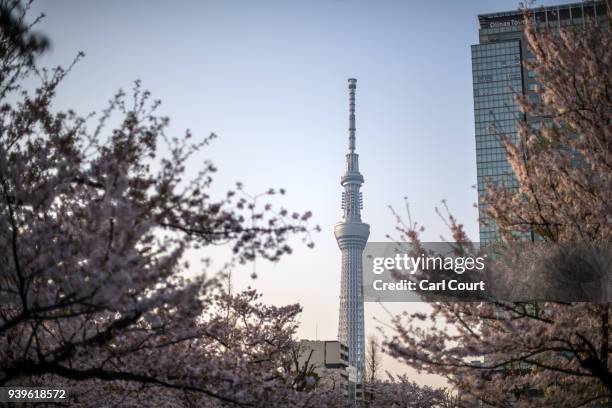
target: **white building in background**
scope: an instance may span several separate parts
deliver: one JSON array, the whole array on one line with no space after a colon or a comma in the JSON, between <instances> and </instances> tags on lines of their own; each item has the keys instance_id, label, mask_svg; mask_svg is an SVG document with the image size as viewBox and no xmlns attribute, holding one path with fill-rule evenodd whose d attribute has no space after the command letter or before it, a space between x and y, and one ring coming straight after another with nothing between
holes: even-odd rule
<instances>
[{"instance_id":1,"label":"white building in background","mask_svg":"<svg viewBox=\"0 0 612 408\"><path fill-rule=\"evenodd\" d=\"M349 376L348 366L348 356L349 352L347 346L336 340L329 341L303 340L300 343L300 354L298 359L299 367L312 367L317 375L324 381L337 381L336 385L342 389L345 396L347 396Z\"/></svg>"},{"instance_id":2,"label":"white building in background","mask_svg":"<svg viewBox=\"0 0 612 408\"><path fill-rule=\"evenodd\" d=\"M307 340L300 341L301 351L299 362L301 367L308 360L309 365L312 365L316 370L325 369L336 369L345 372L348 365L348 347L336 340L329 341Z\"/></svg>"}]
</instances>

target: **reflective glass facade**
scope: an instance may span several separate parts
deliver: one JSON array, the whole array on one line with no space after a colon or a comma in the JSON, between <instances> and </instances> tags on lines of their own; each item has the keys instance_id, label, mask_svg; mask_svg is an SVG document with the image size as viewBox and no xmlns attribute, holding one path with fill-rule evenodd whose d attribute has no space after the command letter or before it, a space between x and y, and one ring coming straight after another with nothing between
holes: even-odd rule
<instances>
[{"instance_id":1,"label":"reflective glass facade","mask_svg":"<svg viewBox=\"0 0 612 408\"><path fill-rule=\"evenodd\" d=\"M489 181L497 184L502 183L511 188L516 185L512 170L506 159L506 154L499 135L516 135L516 129L517 121L523 117L513 99L516 92L522 92L523 82L521 63L521 40L511 40L496 43L472 45L472 54L473 86L477 169L477 183L479 199L479 211L481 219L489 225L480 225L480 242L489 242L496 238L495 226L484 218L482 198Z\"/></svg>"}]
</instances>

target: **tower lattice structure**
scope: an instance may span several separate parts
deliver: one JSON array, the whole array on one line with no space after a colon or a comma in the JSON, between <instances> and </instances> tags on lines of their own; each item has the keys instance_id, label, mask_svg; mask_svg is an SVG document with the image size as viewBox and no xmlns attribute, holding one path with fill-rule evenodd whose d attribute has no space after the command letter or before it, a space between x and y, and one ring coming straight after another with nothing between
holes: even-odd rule
<instances>
[{"instance_id":1,"label":"tower lattice structure","mask_svg":"<svg viewBox=\"0 0 612 408\"><path fill-rule=\"evenodd\" d=\"M362 256L369 234L369 225L361 221L361 211L363 207L363 201L360 189L364 179L359 171L358 156L355 152L355 102L356 80L352 78L348 80L349 98L349 148L346 157L345 171L341 178L341 186L343 187L342 200L343 220L335 225L335 236L342 254L340 303L338 339L349 347L349 364L357 369L358 381L361 380L365 364L364 315L364 308L362 282L363 265Z\"/></svg>"}]
</instances>

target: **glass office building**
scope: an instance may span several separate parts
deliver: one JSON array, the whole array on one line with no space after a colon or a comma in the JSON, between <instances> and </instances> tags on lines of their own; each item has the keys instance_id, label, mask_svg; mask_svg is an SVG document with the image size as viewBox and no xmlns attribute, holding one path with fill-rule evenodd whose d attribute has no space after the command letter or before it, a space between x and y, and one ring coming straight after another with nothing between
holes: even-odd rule
<instances>
[{"instance_id":1,"label":"glass office building","mask_svg":"<svg viewBox=\"0 0 612 408\"><path fill-rule=\"evenodd\" d=\"M510 11L479 15L479 44L471 46L477 171L478 205L481 222L480 227L480 242L485 243L497 240L498 236L495 226L485 217L483 199L489 182L498 185L502 184L511 189L518 187L499 136L503 135L517 139L517 124L522 120L539 122L539 118L529 118L520 112L513 98L517 94L527 94L531 98L537 97L533 92L538 83L534 73L526 68L524 62L533 59L523 34L523 15L518 11ZM568 25L579 25L587 18L605 16L605 7L602 1L586 1L581 3L577 3L533 9L530 13L540 27L549 27L553 29Z\"/></svg>"}]
</instances>

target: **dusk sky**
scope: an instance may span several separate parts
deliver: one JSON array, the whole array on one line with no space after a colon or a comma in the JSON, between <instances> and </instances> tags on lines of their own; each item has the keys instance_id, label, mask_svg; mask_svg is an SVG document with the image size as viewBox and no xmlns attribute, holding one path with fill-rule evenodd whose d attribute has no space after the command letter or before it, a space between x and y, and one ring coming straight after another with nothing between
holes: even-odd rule
<instances>
[{"instance_id":1,"label":"dusk sky","mask_svg":"<svg viewBox=\"0 0 612 408\"><path fill-rule=\"evenodd\" d=\"M288 192L281 205L296 211L311 210L323 232L314 235L315 249L308 249L295 239L295 253L276 264L257 261L258 280L249 279L253 265L234 270L235 286L254 286L263 292L265 302L279 304L299 302L304 306L299 338L337 339L340 274L340 253L333 235L333 225L340 220L341 179L348 142L348 107L347 78L356 77L357 151L360 155L360 169L365 178L363 220L371 225L370 241L386 241L385 234L393 234L394 224L388 204L403 212L403 197L408 196L413 219L426 226L425 240L436 241L449 234L434 209L444 197L471 237L477 239L476 191L472 187L476 180L470 45L478 42L478 13L517 9L518 0L412 1L202 1L184 2L140 1L36 1L33 14L44 12L47 16L38 28L51 38L52 49L42 61L44 65L68 65L80 49L86 53L60 88L55 109L71 108L83 114L102 109L118 88L130 89L135 78L163 102L159 112L171 118L171 133L179 135L188 127L197 137L216 132L220 137L190 162L192 175L205 159L211 159L219 168L214 189L220 195L240 180L252 194L272 187L284 187ZM380 305L366 304L366 333L376 332L375 317L387 322L389 316ZM390 304L390 311L415 310L416 304ZM385 367L395 372L408 371L396 362ZM431 378L413 375L417 383L432 383ZM557 4L563 1L544 1L535 5Z\"/></svg>"}]
</instances>

